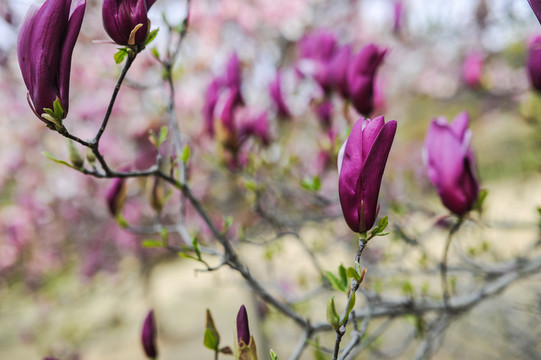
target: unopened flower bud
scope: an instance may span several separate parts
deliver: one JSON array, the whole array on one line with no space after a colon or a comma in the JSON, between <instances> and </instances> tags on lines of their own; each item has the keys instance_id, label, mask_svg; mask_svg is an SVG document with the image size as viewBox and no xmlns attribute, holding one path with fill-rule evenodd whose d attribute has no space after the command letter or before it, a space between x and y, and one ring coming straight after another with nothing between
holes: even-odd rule
<instances>
[{"instance_id":1,"label":"unopened flower bud","mask_svg":"<svg viewBox=\"0 0 541 360\"><path fill-rule=\"evenodd\" d=\"M141 338L144 351L147 357L151 359L155 359L157 357L158 353L156 345L156 341L157 333L154 316L153 310L151 310L145 319L143 324Z\"/></svg>"}]
</instances>

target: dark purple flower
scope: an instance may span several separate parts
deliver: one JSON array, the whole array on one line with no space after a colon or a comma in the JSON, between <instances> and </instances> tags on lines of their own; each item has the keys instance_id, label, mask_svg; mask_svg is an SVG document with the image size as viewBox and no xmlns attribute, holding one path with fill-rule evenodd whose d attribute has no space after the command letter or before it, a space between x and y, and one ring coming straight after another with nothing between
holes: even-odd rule
<instances>
[{"instance_id":1,"label":"dark purple flower","mask_svg":"<svg viewBox=\"0 0 541 360\"><path fill-rule=\"evenodd\" d=\"M532 87L537 91L541 91L541 35L537 35L530 40L528 48L527 60L526 67L530 81Z\"/></svg>"},{"instance_id":2,"label":"dark purple flower","mask_svg":"<svg viewBox=\"0 0 541 360\"><path fill-rule=\"evenodd\" d=\"M150 22L147 17L147 12L156 0L104 0L102 8L102 18L104 27L107 33L115 43L125 46L144 45L150 30Z\"/></svg>"},{"instance_id":3,"label":"dark purple flower","mask_svg":"<svg viewBox=\"0 0 541 360\"><path fill-rule=\"evenodd\" d=\"M478 51L473 51L468 53L463 63L462 68L462 78L464 82L468 87L472 89L476 89L480 87L481 83L483 63L483 56Z\"/></svg>"},{"instance_id":4,"label":"dark purple flower","mask_svg":"<svg viewBox=\"0 0 541 360\"><path fill-rule=\"evenodd\" d=\"M541 23L541 0L528 0L529 3L531 7L539 22Z\"/></svg>"},{"instance_id":5,"label":"dark purple flower","mask_svg":"<svg viewBox=\"0 0 541 360\"><path fill-rule=\"evenodd\" d=\"M146 317L143 324L141 337L142 341L143 348L147 357L151 359L155 359L158 353L157 351L156 342L157 332L154 317L153 310L151 310Z\"/></svg>"},{"instance_id":6,"label":"dark purple flower","mask_svg":"<svg viewBox=\"0 0 541 360\"><path fill-rule=\"evenodd\" d=\"M370 229L376 220L378 210L378 195L385 166L396 131L397 122L393 120L386 123L381 115L373 120L360 118L354 125L349 136L343 145L338 156L339 188L339 197L345 221L354 232L363 233Z\"/></svg>"},{"instance_id":7,"label":"dark purple flower","mask_svg":"<svg viewBox=\"0 0 541 360\"><path fill-rule=\"evenodd\" d=\"M69 99L69 87L72 53L81 27L86 5L85 0L76 0L72 5L72 0L47 0L40 6L31 6L20 29L17 46L18 59L24 81L28 91L29 104L34 112L39 118L50 126L54 124L58 127L68 113ZM54 109L55 100L61 108Z\"/></svg>"},{"instance_id":8,"label":"dark purple flower","mask_svg":"<svg viewBox=\"0 0 541 360\"><path fill-rule=\"evenodd\" d=\"M242 305L239 310L236 321L237 325L237 334L238 344L242 346L242 345L246 345L246 346L250 344L250 332L249 328L247 312L245 307L246 306Z\"/></svg>"},{"instance_id":9,"label":"dark purple flower","mask_svg":"<svg viewBox=\"0 0 541 360\"><path fill-rule=\"evenodd\" d=\"M125 200L126 194L125 178L114 178L112 182L106 193L106 199L108 206L109 210L113 216L118 215L122 209Z\"/></svg>"},{"instance_id":10,"label":"dark purple flower","mask_svg":"<svg viewBox=\"0 0 541 360\"><path fill-rule=\"evenodd\" d=\"M291 117L291 114L289 108L285 102L282 92L281 85L281 75L280 71L277 71L275 79L269 84L269 88L270 96L277 110L277 115L282 119L286 119Z\"/></svg>"},{"instance_id":11,"label":"dark purple flower","mask_svg":"<svg viewBox=\"0 0 541 360\"><path fill-rule=\"evenodd\" d=\"M456 117L450 125L444 117L432 120L426 135L424 150L424 159L426 163L429 178L436 188L444 206L457 215L461 216L470 211L478 198L479 186L475 169L475 162L473 152L470 147L472 135L471 130L468 129L469 117L467 113L463 112Z\"/></svg>"},{"instance_id":12,"label":"dark purple flower","mask_svg":"<svg viewBox=\"0 0 541 360\"><path fill-rule=\"evenodd\" d=\"M350 59L348 70L348 87L349 97L352 104L359 113L367 116L371 113L374 107L373 94L374 96L374 79L378 68L382 62L387 50L380 48L373 44L370 44L365 47L357 54Z\"/></svg>"}]
</instances>

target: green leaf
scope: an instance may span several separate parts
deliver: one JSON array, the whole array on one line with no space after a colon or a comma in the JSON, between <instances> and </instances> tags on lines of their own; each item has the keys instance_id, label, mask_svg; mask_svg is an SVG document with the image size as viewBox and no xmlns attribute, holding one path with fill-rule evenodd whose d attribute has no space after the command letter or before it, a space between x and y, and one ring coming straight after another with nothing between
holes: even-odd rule
<instances>
[{"instance_id":1,"label":"green leaf","mask_svg":"<svg viewBox=\"0 0 541 360\"><path fill-rule=\"evenodd\" d=\"M64 110L62 106L59 98L57 97L53 103L53 107L55 116L57 119L63 119L64 117Z\"/></svg>"},{"instance_id":2,"label":"green leaf","mask_svg":"<svg viewBox=\"0 0 541 360\"><path fill-rule=\"evenodd\" d=\"M192 241L192 246L194 251L196 255L198 260L202 260L201 253L198 242L197 237L194 236L193 240Z\"/></svg>"},{"instance_id":3,"label":"green leaf","mask_svg":"<svg viewBox=\"0 0 541 360\"><path fill-rule=\"evenodd\" d=\"M152 48L152 51L151 49L152 54L156 59L160 60L160 54L158 50L156 49L158 48Z\"/></svg>"},{"instance_id":4,"label":"green leaf","mask_svg":"<svg viewBox=\"0 0 541 360\"><path fill-rule=\"evenodd\" d=\"M352 293L350 298L349 299L348 306L345 314L344 317L340 323L340 326L344 325L346 322L355 304L356 300L356 298L355 293Z\"/></svg>"},{"instance_id":5,"label":"green leaf","mask_svg":"<svg viewBox=\"0 0 541 360\"><path fill-rule=\"evenodd\" d=\"M270 349L270 359L273 360L279 360L278 356L277 355L273 349Z\"/></svg>"},{"instance_id":6,"label":"green leaf","mask_svg":"<svg viewBox=\"0 0 541 360\"><path fill-rule=\"evenodd\" d=\"M321 187L321 181L319 176L317 175L316 175L312 178L304 178L300 183L301 187L305 189L305 190L317 192Z\"/></svg>"},{"instance_id":7,"label":"green leaf","mask_svg":"<svg viewBox=\"0 0 541 360\"><path fill-rule=\"evenodd\" d=\"M488 190L486 189L481 189L479 192L478 198L473 207L475 209L480 212L482 212L483 206L484 203L488 195Z\"/></svg>"},{"instance_id":8,"label":"green leaf","mask_svg":"<svg viewBox=\"0 0 541 360\"><path fill-rule=\"evenodd\" d=\"M142 246L146 248L159 248L163 247L163 241L161 241L153 239L146 239L142 241Z\"/></svg>"},{"instance_id":9,"label":"green leaf","mask_svg":"<svg viewBox=\"0 0 541 360\"><path fill-rule=\"evenodd\" d=\"M187 144L183 147L182 152L180 157L184 164L187 164L190 158L191 154L191 150L188 144Z\"/></svg>"},{"instance_id":10,"label":"green leaf","mask_svg":"<svg viewBox=\"0 0 541 360\"><path fill-rule=\"evenodd\" d=\"M224 222L223 231L222 229L222 234L225 234L231 226L233 222L233 218L231 216L227 216L223 218Z\"/></svg>"},{"instance_id":11,"label":"green leaf","mask_svg":"<svg viewBox=\"0 0 541 360\"><path fill-rule=\"evenodd\" d=\"M115 218L116 222L123 228L128 228L129 226L128 222L127 221L122 215L120 212L115 216Z\"/></svg>"},{"instance_id":12,"label":"green leaf","mask_svg":"<svg viewBox=\"0 0 541 360\"><path fill-rule=\"evenodd\" d=\"M122 63L125 58L128 54L127 49L125 48L118 48L118 50L114 55L114 59L116 64L118 64Z\"/></svg>"},{"instance_id":13,"label":"green leaf","mask_svg":"<svg viewBox=\"0 0 541 360\"><path fill-rule=\"evenodd\" d=\"M333 329L337 332L339 331L340 325L340 318L336 310L335 304L334 301L334 296L332 296L329 301L327 307L327 320Z\"/></svg>"},{"instance_id":14,"label":"green leaf","mask_svg":"<svg viewBox=\"0 0 541 360\"><path fill-rule=\"evenodd\" d=\"M384 236L390 234L387 232L388 233L383 233L388 224L388 218L386 215L385 217L381 219L378 223L378 224L372 231L369 236L367 240L369 240L376 236Z\"/></svg>"},{"instance_id":15,"label":"green leaf","mask_svg":"<svg viewBox=\"0 0 541 360\"><path fill-rule=\"evenodd\" d=\"M334 274L329 271L326 271L325 275L331 286L333 288L338 291L343 292L347 291L346 290L346 286L342 283L342 281L337 278Z\"/></svg>"},{"instance_id":16,"label":"green leaf","mask_svg":"<svg viewBox=\"0 0 541 360\"><path fill-rule=\"evenodd\" d=\"M156 37L159 31L159 28L158 28L149 32L149 34L145 42L145 46L151 43Z\"/></svg>"},{"instance_id":17,"label":"green leaf","mask_svg":"<svg viewBox=\"0 0 541 360\"><path fill-rule=\"evenodd\" d=\"M78 170L80 169L72 165L65 161L55 157L55 156L50 153L46 151L45 151L41 153L43 154L42 155L55 162L59 164L65 165L73 169Z\"/></svg>"},{"instance_id":18,"label":"green leaf","mask_svg":"<svg viewBox=\"0 0 541 360\"><path fill-rule=\"evenodd\" d=\"M360 280L360 276L355 270L353 267L349 267L347 270L347 276L350 278L354 279L358 282Z\"/></svg>"},{"instance_id":19,"label":"green leaf","mask_svg":"<svg viewBox=\"0 0 541 360\"><path fill-rule=\"evenodd\" d=\"M414 294L414 288L411 282L407 281L407 280L402 283L402 293L405 295L409 296L413 296Z\"/></svg>"},{"instance_id":20,"label":"green leaf","mask_svg":"<svg viewBox=\"0 0 541 360\"><path fill-rule=\"evenodd\" d=\"M209 309L207 309L206 314L206 327L204 335L204 343L203 341L204 346L208 348L217 352L219 348L220 336L216 328L211 314Z\"/></svg>"},{"instance_id":21,"label":"green leaf","mask_svg":"<svg viewBox=\"0 0 541 360\"><path fill-rule=\"evenodd\" d=\"M167 138L168 132L168 127L166 126L162 126L160 129L159 138L158 136L157 145L158 147L162 145L160 144L163 144Z\"/></svg>"},{"instance_id":22,"label":"green leaf","mask_svg":"<svg viewBox=\"0 0 541 360\"><path fill-rule=\"evenodd\" d=\"M341 263L338 270L339 271L340 279L342 284L346 287L348 282L347 273L346 269L345 268Z\"/></svg>"}]
</instances>

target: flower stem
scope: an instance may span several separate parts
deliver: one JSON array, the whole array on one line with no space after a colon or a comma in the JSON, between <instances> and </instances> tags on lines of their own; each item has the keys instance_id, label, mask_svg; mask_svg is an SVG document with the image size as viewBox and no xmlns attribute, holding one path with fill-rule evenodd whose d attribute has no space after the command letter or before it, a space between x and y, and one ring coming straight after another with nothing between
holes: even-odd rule
<instances>
[{"instance_id":1,"label":"flower stem","mask_svg":"<svg viewBox=\"0 0 541 360\"><path fill-rule=\"evenodd\" d=\"M333 354L333 360L339 359L338 358L341 340L346 331L346 327L349 319L349 317L345 317L342 326L336 331L335 344ZM355 268L358 274L361 275L360 265L360 259L363 251L367 243L367 237L365 232L360 235L359 240L359 245L358 250L355 256ZM347 302L346 307L347 308L352 300L352 298L358 289L362 281L363 277L361 276L361 279L358 283L356 279L351 279L350 289ZM347 309L346 312L347 315Z\"/></svg>"},{"instance_id":2,"label":"flower stem","mask_svg":"<svg viewBox=\"0 0 541 360\"><path fill-rule=\"evenodd\" d=\"M463 218L459 218L457 222L452 226L447 237L444 249L444 251L440 268L440 274L441 278L442 288L443 301L446 308L450 307L449 306L449 299L450 299L448 283L447 278L447 269L448 253L451 241L454 234L459 228L463 222Z\"/></svg>"}]
</instances>

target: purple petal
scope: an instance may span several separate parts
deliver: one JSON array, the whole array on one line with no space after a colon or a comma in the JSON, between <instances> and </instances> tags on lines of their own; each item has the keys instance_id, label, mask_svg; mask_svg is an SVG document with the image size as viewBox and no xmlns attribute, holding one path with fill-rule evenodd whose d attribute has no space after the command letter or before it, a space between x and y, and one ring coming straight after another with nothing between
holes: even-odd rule
<instances>
[{"instance_id":1,"label":"purple petal","mask_svg":"<svg viewBox=\"0 0 541 360\"><path fill-rule=\"evenodd\" d=\"M395 135L397 126L397 122L393 120L384 124L374 141L366 160L361 175L360 187L358 188L364 205L364 221L359 221L366 226L364 231L370 229L374 224L377 214L377 208L379 192L385 167ZM381 120L383 123L383 116Z\"/></svg>"},{"instance_id":2,"label":"purple petal","mask_svg":"<svg viewBox=\"0 0 541 360\"><path fill-rule=\"evenodd\" d=\"M246 309L244 305L242 305L239 310L236 321L237 325L237 338L240 345L242 341L247 346L250 342L250 335L248 319L247 313Z\"/></svg>"},{"instance_id":3,"label":"purple petal","mask_svg":"<svg viewBox=\"0 0 541 360\"><path fill-rule=\"evenodd\" d=\"M59 85L60 97L63 102L64 111L67 113L68 109L68 104L70 77L71 63L73 50L81 27L86 7L86 0L78 0L75 4L68 23L66 34L62 48L59 71Z\"/></svg>"},{"instance_id":4,"label":"purple petal","mask_svg":"<svg viewBox=\"0 0 541 360\"><path fill-rule=\"evenodd\" d=\"M157 357L156 337L157 335L153 311L151 310L146 317L143 324L141 336L142 343L145 353L148 357L153 359Z\"/></svg>"}]
</instances>

